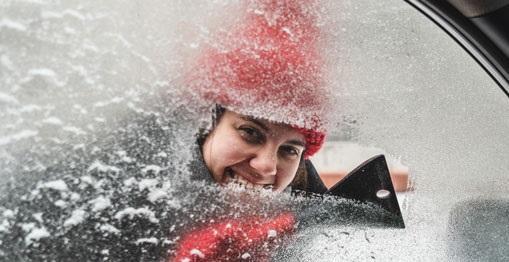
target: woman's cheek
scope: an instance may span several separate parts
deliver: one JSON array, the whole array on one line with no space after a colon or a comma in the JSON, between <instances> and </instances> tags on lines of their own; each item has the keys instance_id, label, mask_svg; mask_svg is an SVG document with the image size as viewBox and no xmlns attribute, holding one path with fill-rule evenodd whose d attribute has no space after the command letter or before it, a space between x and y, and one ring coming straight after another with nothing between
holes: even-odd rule
<instances>
[{"instance_id":1,"label":"woman's cheek","mask_svg":"<svg viewBox=\"0 0 509 262\"><path fill-rule=\"evenodd\" d=\"M286 172L282 172L278 173L278 177L279 176L276 183L276 192L281 192L287 187L288 187L295 176L296 174L296 169L292 171L291 168L290 170L286 170Z\"/></svg>"}]
</instances>

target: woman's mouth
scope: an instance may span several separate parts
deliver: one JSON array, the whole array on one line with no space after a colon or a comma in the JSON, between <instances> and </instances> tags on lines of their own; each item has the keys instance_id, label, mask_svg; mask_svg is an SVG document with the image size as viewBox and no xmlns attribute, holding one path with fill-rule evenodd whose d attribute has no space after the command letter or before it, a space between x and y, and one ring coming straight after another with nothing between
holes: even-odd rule
<instances>
[{"instance_id":1,"label":"woman's mouth","mask_svg":"<svg viewBox=\"0 0 509 262\"><path fill-rule=\"evenodd\" d=\"M226 185L234 185L250 190L256 191L267 190L272 190L274 185L270 184L262 184L254 183L248 180L242 176L240 175L230 168L225 169L225 171L226 175L225 182Z\"/></svg>"}]
</instances>

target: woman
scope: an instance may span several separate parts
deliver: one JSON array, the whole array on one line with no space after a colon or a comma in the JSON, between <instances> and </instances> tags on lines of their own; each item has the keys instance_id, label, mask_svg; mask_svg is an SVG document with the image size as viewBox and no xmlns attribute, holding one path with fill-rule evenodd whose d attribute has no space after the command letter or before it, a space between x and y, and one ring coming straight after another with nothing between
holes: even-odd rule
<instances>
[{"instance_id":1,"label":"woman","mask_svg":"<svg viewBox=\"0 0 509 262\"><path fill-rule=\"evenodd\" d=\"M214 118L208 129L199 136L198 143L201 156L196 159L191 168L193 178L212 181L221 185L238 184L247 189L280 192L290 189L314 193L324 193L326 188L308 158L319 150L325 139L331 96L325 84L325 64L322 58L321 8L313 1L283 1L252 1L246 4L246 12L239 20L233 21L233 27L219 33L183 79L183 85L189 102L208 112L214 111ZM278 237L293 230L295 222L293 214L283 213L275 217L250 216L241 220L235 218L213 222L207 226L183 235L172 260L177 261L213 261L251 258L257 248L267 247L267 241L272 242ZM266 256L257 252L256 261Z\"/></svg>"}]
</instances>

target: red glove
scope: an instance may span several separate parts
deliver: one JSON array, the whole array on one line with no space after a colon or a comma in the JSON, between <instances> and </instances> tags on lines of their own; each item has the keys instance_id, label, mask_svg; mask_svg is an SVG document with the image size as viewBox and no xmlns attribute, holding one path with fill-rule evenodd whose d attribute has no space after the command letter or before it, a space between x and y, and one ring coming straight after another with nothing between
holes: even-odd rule
<instances>
[{"instance_id":1,"label":"red glove","mask_svg":"<svg viewBox=\"0 0 509 262\"><path fill-rule=\"evenodd\" d=\"M295 222L293 214L283 214L271 219L254 216L242 219L242 221L234 220L227 220L211 224L205 228L192 231L183 238L178 246L176 255L168 260L177 262L186 261L218 261L255 258L259 261L261 255L256 250L263 247L273 242L294 229Z\"/></svg>"}]
</instances>

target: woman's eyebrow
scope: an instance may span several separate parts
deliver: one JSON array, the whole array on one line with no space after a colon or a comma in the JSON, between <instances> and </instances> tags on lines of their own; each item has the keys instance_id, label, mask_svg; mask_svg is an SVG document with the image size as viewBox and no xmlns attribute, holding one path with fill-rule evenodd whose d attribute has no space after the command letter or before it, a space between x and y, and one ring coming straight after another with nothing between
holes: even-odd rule
<instances>
[{"instance_id":1,"label":"woman's eyebrow","mask_svg":"<svg viewBox=\"0 0 509 262\"><path fill-rule=\"evenodd\" d=\"M270 129L267 125L260 121L252 117L248 116L241 116L241 117L243 120L252 122L257 125L261 128L266 132L270 134Z\"/></svg>"},{"instance_id":2,"label":"woman's eyebrow","mask_svg":"<svg viewBox=\"0 0 509 262\"><path fill-rule=\"evenodd\" d=\"M287 141L287 143L298 146L305 148L305 144L306 146L305 142L304 142L300 140L289 140L291 141Z\"/></svg>"},{"instance_id":3,"label":"woman's eyebrow","mask_svg":"<svg viewBox=\"0 0 509 262\"><path fill-rule=\"evenodd\" d=\"M260 121L255 118L248 116L241 116L242 119L246 121L249 121L255 124L261 128L266 132L270 134L271 130L267 125ZM298 140L288 140L287 143L305 148L306 147L306 143L304 141Z\"/></svg>"}]
</instances>

